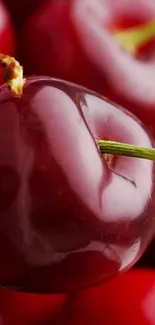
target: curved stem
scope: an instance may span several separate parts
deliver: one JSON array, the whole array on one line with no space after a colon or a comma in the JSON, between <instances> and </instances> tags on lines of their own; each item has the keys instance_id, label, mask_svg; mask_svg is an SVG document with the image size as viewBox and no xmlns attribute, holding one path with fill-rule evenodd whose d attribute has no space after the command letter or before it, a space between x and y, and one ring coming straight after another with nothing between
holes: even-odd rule
<instances>
[{"instance_id":1,"label":"curved stem","mask_svg":"<svg viewBox=\"0 0 155 325\"><path fill-rule=\"evenodd\" d=\"M107 154L118 155L127 156L145 159L152 160L154 161L155 159L155 148L148 148L134 145L123 143L112 141L98 140L97 143L99 147L100 152L103 154Z\"/></svg>"}]
</instances>

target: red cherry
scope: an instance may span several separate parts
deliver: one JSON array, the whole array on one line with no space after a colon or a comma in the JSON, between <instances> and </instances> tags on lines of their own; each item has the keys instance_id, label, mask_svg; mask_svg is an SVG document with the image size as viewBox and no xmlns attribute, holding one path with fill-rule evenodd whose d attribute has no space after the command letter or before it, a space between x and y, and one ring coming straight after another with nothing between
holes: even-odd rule
<instances>
[{"instance_id":1,"label":"red cherry","mask_svg":"<svg viewBox=\"0 0 155 325\"><path fill-rule=\"evenodd\" d=\"M6 53L11 56L14 55L15 51L15 43L14 32L11 20L9 15L2 1L0 1L0 53ZM0 84L1 86L4 82L4 79L2 75L2 73L0 73Z\"/></svg>"},{"instance_id":2,"label":"red cherry","mask_svg":"<svg viewBox=\"0 0 155 325\"><path fill-rule=\"evenodd\" d=\"M155 271L147 270L140 270L136 269L122 275L111 281L103 285L73 294L69 296L61 295L26 295L1 289L0 294L0 298L1 306L0 310L1 314L1 319L4 325L20 324L27 325L47 325L51 324L58 325L69 325L73 324L78 325L118 325L131 325L135 324L148 325L154 325L155 321L154 308L155 284Z\"/></svg>"},{"instance_id":3,"label":"red cherry","mask_svg":"<svg viewBox=\"0 0 155 325\"><path fill-rule=\"evenodd\" d=\"M46 75L55 76L80 83L105 95L133 111L136 114L146 123L154 129L155 112L154 108L155 104L155 92L154 61L149 57L145 62L130 55L123 50L114 38L111 31L111 26L115 25L119 26L123 20L127 20L127 25L132 25L141 23L145 23L154 19L155 15L155 2L147 0L122 0L118 1L110 0L99 0L93 1L85 0L61 1L50 1L38 10L26 23L21 35L20 41L21 47L21 57L28 73L37 73Z\"/></svg>"},{"instance_id":4,"label":"red cherry","mask_svg":"<svg viewBox=\"0 0 155 325\"><path fill-rule=\"evenodd\" d=\"M27 79L22 98L15 99L5 86L1 88L0 95L0 166L0 191L5 203L0 206L0 284L23 291L32 292L63 292L75 290L107 280L133 264L140 257L147 245L154 230L154 204L153 163L147 160L128 157L117 157L109 166L99 152L95 140L106 138L113 140L151 147L153 142L140 122L127 112L110 104L91 92L78 86L61 81L43 77L32 77ZM11 175L8 179L8 168Z\"/></svg>"},{"instance_id":5,"label":"red cherry","mask_svg":"<svg viewBox=\"0 0 155 325\"><path fill-rule=\"evenodd\" d=\"M67 295L40 295L32 294L34 295L26 294L18 293L18 292L0 289L0 308L1 320L3 325L14 325L12 324L21 325L36 325L47 324L53 320L63 307L67 299Z\"/></svg>"},{"instance_id":6,"label":"red cherry","mask_svg":"<svg viewBox=\"0 0 155 325\"><path fill-rule=\"evenodd\" d=\"M155 297L155 271L147 270L140 270L136 269L126 273L103 285L78 293L68 301L68 305L61 312L54 323L56 325L69 325L73 324L78 325L125 325L135 325L139 324L144 325L154 325L155 323L154 303Z\"/></svg>"},{"instance_id":7,"label":"red cherry","mask_svg":"<svg viewBox=\"0 0 155 325\"><path fill-rule=\"evenodd\" d=\"M91 65L87 57L83 58L84 53L81 49L79 42L77 42L77 37L74 32L72 23L70 20L70 7L74 1L67 0L62 2L61 0L55 1L52 0L39 8L35 12L26 22L21 34L20 41L21 61L24 66L25 73L34 73L46 75L55 76L85 84L90 87L94 82L92 77L89 86L88 84L89 76L91 76Z\"/></svg>"}]
</instances>

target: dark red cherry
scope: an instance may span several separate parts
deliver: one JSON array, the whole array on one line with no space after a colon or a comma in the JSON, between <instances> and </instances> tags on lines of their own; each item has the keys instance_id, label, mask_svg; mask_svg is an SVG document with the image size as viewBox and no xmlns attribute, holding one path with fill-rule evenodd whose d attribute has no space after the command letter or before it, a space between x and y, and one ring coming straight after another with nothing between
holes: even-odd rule
<instances>
[{"instance_id":1,"label":"dark red cherry","mask_svg":"<svg viewBox=\"0 0 155 325\"><path fill-rule=\"evenodd\" d=\"M69 83L44 77L31 77L27 79L22 98L15 99L5 85L0 90L0 191L3 202L0 206L0 285L23 291L47 293L73 291L105 281L133 265L143 252L150 240L154 230L154 167L153 162L142 159L128 157L115 157L110 165L100 153L96 144L97 139L108 139L151 147L153 143L148 133L138 120L126 111L113 105L86 89ZM10 172L10 176L4 172L4 168Z\"/></svg>"}]
</instances>

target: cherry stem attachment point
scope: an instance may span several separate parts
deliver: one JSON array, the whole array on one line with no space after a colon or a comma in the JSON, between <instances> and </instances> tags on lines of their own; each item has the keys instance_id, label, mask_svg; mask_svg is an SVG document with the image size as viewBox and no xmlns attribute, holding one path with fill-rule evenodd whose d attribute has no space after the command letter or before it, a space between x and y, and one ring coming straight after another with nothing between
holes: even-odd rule
<instances>
[{"instance_id":1,"label":"cherry stem attachment point","mask_svg":"<svg viewBox=\"0 0 155 325\"><path fill-rule=\"evenodd\" d=\"M10 90L15 97L21 97L21 96L23 92L23 87L25 83L25 79L23 77L23 68L17 60L13 57L0 53L0 65L2 66L3 70L4 78Z\"/></svg>"},{"instance_id":2,"label":"cherry stem attachment point","mask_svg":"<svg viewBox=\"0 0 155 325\"><path fill-rule=\"evenodd\" d=\"M99 140L98 139L97 144L99 148L99 151L103 154L119 155L124 156L133 157L150 160L155 160L155 148L150 148L138 146L130 144L123 143L112 141Z\"/></svg>"}]
</instances>

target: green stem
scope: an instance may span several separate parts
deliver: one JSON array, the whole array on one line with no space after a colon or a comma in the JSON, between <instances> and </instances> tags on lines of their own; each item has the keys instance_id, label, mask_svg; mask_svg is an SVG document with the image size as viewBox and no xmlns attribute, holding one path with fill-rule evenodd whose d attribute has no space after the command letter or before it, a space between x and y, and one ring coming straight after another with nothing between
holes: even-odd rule
<instances>
[{"instance_id":1,"label":"green stem","mask_svg":"<svg viewBox=\"0 0 155 325\"><path fill-rule=\"evenodd\" d=\"M135 54L137 50L138 47L144 44L152 39L155 35L155 20L153 20L146 24L144 24L140 26L133 27L129 29L121 31L116 31L114 34L114 35L116 39L125 50L130 53Z\"/></svg>"},{"instance_id":2,"label":"green stem","mask_svg":"<svg viewBox=\"0 0 155 325\"><path fill-rule=\"evenodd\" d=\"M150 148L132 145L130 144L123 143L112 141L98 140L97 143L99 147L100 152L103 154L108 153L106 154L119 155L133 157L151 160L155 160L155 150L154 148Z\"/></svg>"}]
</instances>

